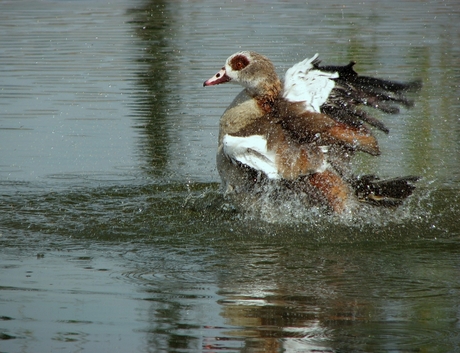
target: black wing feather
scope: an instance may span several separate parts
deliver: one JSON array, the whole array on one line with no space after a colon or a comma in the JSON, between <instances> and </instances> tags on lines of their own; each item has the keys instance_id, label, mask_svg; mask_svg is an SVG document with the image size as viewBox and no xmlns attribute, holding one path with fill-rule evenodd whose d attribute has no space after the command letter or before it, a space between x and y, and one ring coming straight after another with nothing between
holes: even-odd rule
<instances>
[{"instance_id":1,"label":"black wing feather","mask_svg":"<svg viewBox=\"0 0 460 353\"><path fill-rule=\"evenodd\" d=\"M399 113L399 105L409 108L413 106L414 102L406 97L405 93L412 91L418 91L421 87L421 81L414 81L406 83L397 82L366 76L359 76L357 72L352 69L356 62L352 61L347 65L341 66L320 66L320 61L316 59L313 63L315 69L328 72L337 72L339 77L335 79L336 86L331 92L328 99L321 107L321 111L326 114L337 120L353 126L361 126L364 122L379 129L385 133L389 132L388 128L380 121L358 107L362 105L371 107L380 110L385 113L392 114Z\"/></svg>"},{"instance_id":2,"label":"black wing feather","mask_svg":"<svg viewBox=\"0 0 460 353\"><path fill-rule=\"evenodd\" d=\"M411 176L392 178L394 179L381 180L377 177L373 175L365 175L352 179L351 183L356 195L360 201L367 202L376 205L391 207L400 205L407 197L411 195L416 186L412 185L420 179L418 176Z\"/></svg>"}]
</instances>

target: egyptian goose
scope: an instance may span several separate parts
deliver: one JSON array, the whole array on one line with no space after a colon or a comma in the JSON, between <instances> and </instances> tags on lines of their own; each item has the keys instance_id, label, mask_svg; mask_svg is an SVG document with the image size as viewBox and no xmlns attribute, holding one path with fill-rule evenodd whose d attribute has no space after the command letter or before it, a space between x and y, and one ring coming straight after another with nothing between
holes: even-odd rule
<instances>
[{"instance_id":1,"label":"egyptian goose","mask_svg":"<svg viewBox=\"0 0 460 353\"><path fill-rule=\"evenodd\" d=\"M283 85L276 74L274 65L264 56L252 51L241 51L230 56L221 70L204 82L203 86L210 86L230 82L241 84L245 88L225 111L220 120L217 157L218 170L227 193L249 193L256 189L255 185L262 183L274 183L306 195L315 204L324 204L334 211L340 213L351 207L357 200L385 206L398 205L412 193L417 177L405 177L382 181L373 176L354 177L350 170L350 159L357 150L376 156L380 154L378 143L367 124L388 133L386 126L359 108L361 104L389 113L398 113L397 104L409 107L414 103L404 96L404 92L419 89L421 82L400 83L358 75L353 69L354 61L345 66L320 66L318 54L295 65L287 70Z\"/></svg>"}]
</instances>

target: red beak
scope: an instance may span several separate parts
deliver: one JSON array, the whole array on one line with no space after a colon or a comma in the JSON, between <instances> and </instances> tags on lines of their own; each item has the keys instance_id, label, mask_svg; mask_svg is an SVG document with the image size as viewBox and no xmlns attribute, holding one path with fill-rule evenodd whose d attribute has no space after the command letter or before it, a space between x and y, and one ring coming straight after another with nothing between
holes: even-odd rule
<instances>
[{"instance_id":1,"label":"red beak","mask_svg":"<svg viewBox=\"0 0 460 353\"><path fill-rule=\"evenodd\" d=\"M226 75L226 73L225 68L222 68L221 70L212 77L203 83L203 86L210 86L219 84L227 82L228 82L232 79L230 77Z\"/></svg>"}]
</instances>

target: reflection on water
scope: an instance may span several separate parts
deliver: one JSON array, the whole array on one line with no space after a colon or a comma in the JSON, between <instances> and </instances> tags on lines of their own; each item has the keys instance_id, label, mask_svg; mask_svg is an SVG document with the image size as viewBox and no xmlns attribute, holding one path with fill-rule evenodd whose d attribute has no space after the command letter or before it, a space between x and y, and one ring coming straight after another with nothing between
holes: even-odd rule
<instances>
[{"instance_id":1,"label":"reflection on water","mask_svg":"<svg viewBox=\"0 0 460 353\"><path fill-rule=\"evenodd\" d=\"M166 166L168 158L172 156L169 150L171 135L172 123L169 116L169 112L174 101L172 89L168 84L171 80L171 71L175 70L173 54L170 47L173 25L169 8L161 1L155 1L154 3L129 11L135 20L129 21L136 33L145 43L146 47L139 61L145 64L142 71L138 72L140 89L145 92L137 101L134 106L135 118L144 138L140 147L143 156L150 170L156 174L163 172Z\"/></svg>"},{"instance_id":2,"label":"reflection on water","mask_svg":"<svg viewBox=\"0 0 460 353\"><path fill-rule=\"evenodd\" d=\"M136 1L50 1L3 2L0 17L0 66L4 84L0 91L0 345L2 351L72 351L207 352L224 351L243 352L454 351L459 345L459 181L459 38L458 5L449 2L377 1L340 5L326 1L306 4L248 2L240 8L237 3ZM319 52L325 64L338 64L355 60L361 73L405 80L420 78L425 82L414 110L383 118L391 130L389 136L378 136L383 150L382 158L362 158L356 167L386 176L417 174L423 177L417 194L403 207L395 211L367 211L350 220L303 209L294 202L278 205L266 203L244 214L220 194L214 159L218 118L240 88L229 86L206 92L200 86L230 54L241 48L257 50L272 58L280 72L303 58Z\"/></svg>"},{"instance_id":3,"label":"reflection on water","mask_svg":"<svg viewBox=\"0 0 460 353\"><path fill-rule=\"evenodd\" d=\"M38 193L23 186L20 192L4 195L0 221L4 229L16 230L2 233L2 245L6 252L2 262L2 297L11 298L15 293L39 291L42 310L56 310L54 302L61 306L71 298L66 307L73 307L72 301L109 301L129 310L111 313L105 303L98 312L88 305L76 312L58 310L46 327L56 334L78 332L72 338L83 344L98 339L93 330L96 322L111 333L110 324L123 331L123 316L136 328L135 334L129 329L122 334L145 342L141 351L223 350L270 351L314 351L428 349L448 350L458 342L457 311L459 290L458 229L455 222L459 212L446 201L453 195L440 192L429 196L434 208L426 217L413 222L394 220L384 224L344 224L330 217L321 220L307 219L299 223L269 224L233 211L219 193L215 184L178 184L166 186L111 186L60 192ZM30 337L19 333L16 328L25 321L9 300L0 305L0 314L12 319L0 326L19 341L34 339L40 330L26 324L35 334ZM26 309L27 315L40 320L34 308L33 295ZM22 263L17 260L18 250L26 260Z\"/></svg>"}]
</instances>

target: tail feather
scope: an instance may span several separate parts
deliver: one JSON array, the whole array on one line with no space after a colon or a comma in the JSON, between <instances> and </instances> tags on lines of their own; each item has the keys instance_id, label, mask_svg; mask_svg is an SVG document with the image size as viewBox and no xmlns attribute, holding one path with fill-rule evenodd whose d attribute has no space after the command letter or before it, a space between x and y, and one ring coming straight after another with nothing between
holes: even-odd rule
<instances>
[{"instance_id":1,"label":"tail feather","mask_svg":"<svg viewBox=\"0 0 460 353\"><path fill-rule=\"evenodd\" d=\"M360 201L380 206L389 207L399 206L406 198L410 196L415 188L413 184L420 178L416 176L410 176L394 178L393 179L381 180L377 177L373 175L366 175L355 178L351 183L356 195Z\"/></svg>"}]
</instances>

